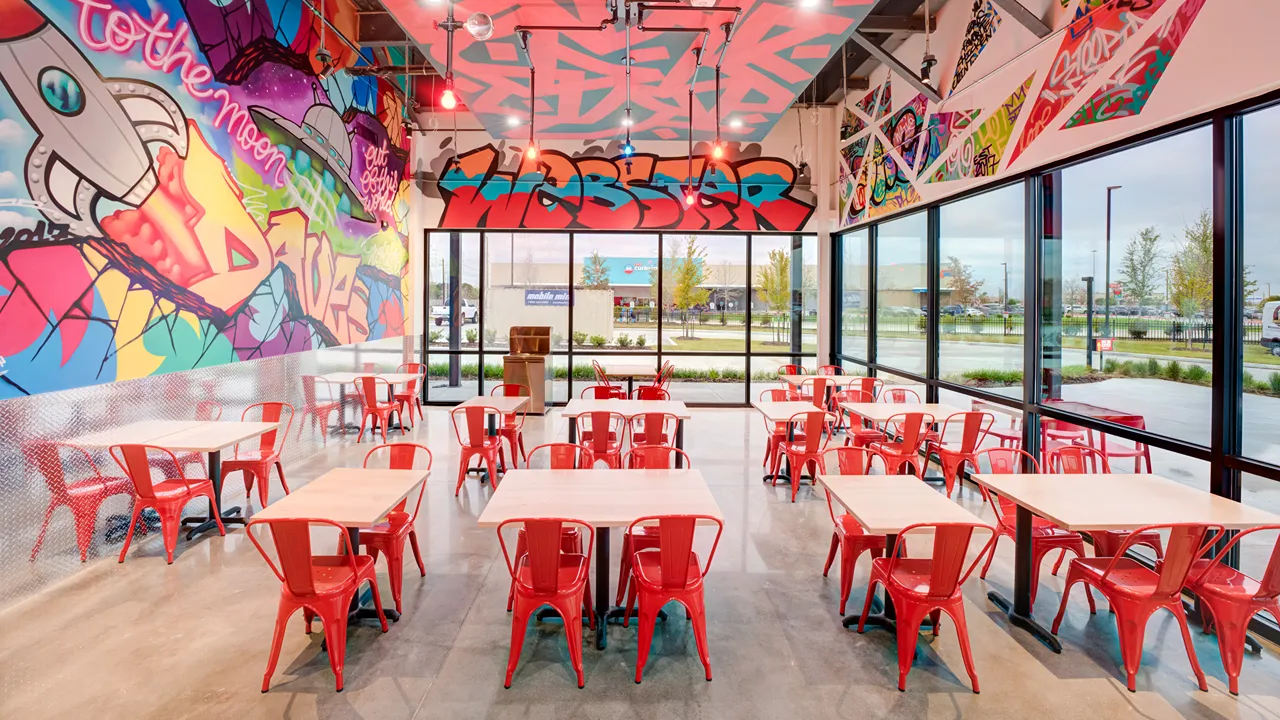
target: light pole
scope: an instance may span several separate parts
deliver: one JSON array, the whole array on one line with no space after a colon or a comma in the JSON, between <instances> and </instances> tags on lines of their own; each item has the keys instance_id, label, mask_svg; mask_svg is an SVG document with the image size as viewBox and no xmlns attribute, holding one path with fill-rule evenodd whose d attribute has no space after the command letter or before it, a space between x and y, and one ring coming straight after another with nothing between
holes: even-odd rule
<instances>
[{"instance_id":1,"label":"light pole","mask_svg":"<svg viewBox=\"0 0 1280 720\"><path fill-rule=\"evenodd\" d=\"M1111 299L1112 295L1110 287L1111 241L1112 193L1123 186L1106 186L1106 194L1105 266L1104 303L1104 331L1107 337L1111 337Z\"/></svg>"},{"instance_id":2,"label":"light pole","mask_svg":"<svg viewBox=\"0 0 1280 720\"><path fill-rule=\"evenodd\" d=\"M1008 293L1008 273L1007 262L1001 262L1003 270L1003 278L1002 311L1004 334L1008 335L1009 296Z\"/></svg>"}]
</instances>

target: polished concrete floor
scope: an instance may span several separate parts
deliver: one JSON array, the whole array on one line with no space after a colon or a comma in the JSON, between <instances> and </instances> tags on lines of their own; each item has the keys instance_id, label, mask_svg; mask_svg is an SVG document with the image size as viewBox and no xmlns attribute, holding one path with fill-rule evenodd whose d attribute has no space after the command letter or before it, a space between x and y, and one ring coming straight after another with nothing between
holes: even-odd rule
<instances>
[{"instance_id":1,"label":"polished concrete floor","mask_svg":"<svg viewBox=\"0 0 1280 720\"><path fill-rule=\"evenodd\" d=\"M181 543L176 561L167 567L157 537L138 544L122 566L106 555L92 558L82 573L0 614L0 718L772 718L1133 717L1280 718L1280 658L1271 650L1246 657L1239 698L1229 696L1215 640L1193 628L1198 656L1211 684L1207 694L1197 690L1174 620L1163 613L1149 623L1137 694L1125 690L1113 616L1088 614L1083 595L1074 594L1061 635L1065 651L1058 656L1009 623L985 597L988 588L1010 591L1013 544L1003 542L987 581L971 579L964 593L982 694L972 694L951 626L944 622L940 638L921 634L907 692L898 693L895 638L880 629L860 635L839 625L837 573L820 575L831 532L825 500L805 487L793 506L784 490L760 483L764 426L750 410L699 410L690 424L686 445L726 517L726 529L706 585L713 682L706 683L682 609L660 624L642 685L633 684L637 629L610 626L606 652L585 643L586 689L576 688L559 624L531 624L512 689L502 688L511 630L505 605L508 577L495 536L474 523L492 490L473 478L455 499L456 445L445 411L434 410L412 436L436 450L435 465L418 526L428 576L406 569L403 619L383 635L374 624L350 630L344 692L336 693L319 632L306 636L300 616L293 617L270 692L260 694L279 584L241 530ZM287 472L295 488L329 467L359 464L369 444L345 440ZM554 415L529 421L528 444L566 438L566 422ZM1056 611L1062 582L1046 573L1036 612L1047 623ZM865 589L868 560L859 563L851 604L859 602ZM980 511L978 494L970 489L958 501Z\"/></svg>"}]
</instances>

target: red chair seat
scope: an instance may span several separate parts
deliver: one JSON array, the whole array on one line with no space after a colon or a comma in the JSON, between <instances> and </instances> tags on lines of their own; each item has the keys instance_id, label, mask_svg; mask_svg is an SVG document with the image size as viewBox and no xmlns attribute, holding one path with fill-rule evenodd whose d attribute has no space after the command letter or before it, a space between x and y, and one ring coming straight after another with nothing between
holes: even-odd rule
<instances>
[{"instance_id":1,"label":"red chair seat","mask_svg":"<svg viewBox=\"0 0 1280 720\"><path fill-rule=\"evenodd\" d=\"M1187 585L1198 594L1210 595L1233 600L1247 600L1253 598L1261 590L1261 583L1253 578L1227 566L1218 563L1203 578L1201 575L1212 561L1207 559L1194 561L1188 576L1194 580Z\"/></svg>"},{"instance_id":2,"label":"red chair seat","mask_svg":"<svg viewBox=\"0 0 1280 720\"><path fill-rule=\"evenodd\" d=\"M238 464L248 464L273 463L279 460L279 453L271 452L266 454L256 451L240 451L235 457L224 460L222 464L224 468L229 465Z\"/></svg>"},{"instance_id":3,"label":"red chair seat","mask_svg":"<svg viewBox=\"0 0 1280 720\"><path fill-rule=\"evenodd\" d=\"M865 531L861 525L851 514L845 514L836 517L836 525L837 531L844 535L857 536L866 535Z\"/></svg>"},{"instance_id":4,"label":"red chair seat","mask_svg":"<svg viewBox=\"0 0 1280 720\"><path fill-rule=\"evenodd\" d=\"M353 573L350 566L350 560L347 555L313 556L311 564L316 594L321 595L349 591L357 575L373 574L374 557L360 554L355 557L357 572Z\"/></svg>"},{"instance_id":5,"label":"red chair seat","mask_svg":"<svg viewBox=\"0 0 1280 720\"><path fill-rule=\"evenodd\" d=\"M663 586L661 552L655 549L636 552L633 557L633 570L634 576L640 584L651 590L660 592ZM702 582L699 561L696 553L690 551L689 564L689 589L701 586Z\"/></svg>"},{"instance_id":6,"label":"red chair seat","mask_svg":"<svg viewBox=\"0 0 1280 720\"><path fill-rule=\"evenodd\" d=\"M582 592L588 571L586 556L579 554L573 554L561 553L557 577L557 583L560 595L568 595ZM533 580L527 555L520 560L516 570L518 579L517 590L521 585L532 586Z\"/></svg>"},{"instance_id":7,"label":"red chair seat","mask_svg":"<svg viewBox=\"0 0 1280 720\"><path fill-rule=\"evenodd\" d=\"M92 477L67 484L67 493L72 496L84 496L102 494L108 495L132 492L132 481L126 477Z\"/></svg>"},{"instance_id":8,"label":"red chair seat","mask_svg":"<svg viewBox=\"0 0 1280 720\"><path fill-rule=\"evenodd\" d=\"M194 493L207 490L212 492L212 482L208 479L187 478L187 483L180 480L167 480L153 484L154 495L159 499L178 499L185 498Z\"/></svg>"},{"instance_id":9,"label":"red chair seat","mask_svg":"<svg viewBox=\"0 0 1280 720\"><path fill-rule=\"evenodd\" d=\"M1143 598L1148 597L1155 591L1159 581L1159 575L1136 561L1126 557L1118 559L1111 572L1107 575L1106 582L1101 581L1104 571L1112 561L1111 557L1095 558L1079 558L1073 561L1078 567L1081 573L1093 584L1106 592Z\"/></svg>"}]
</instances>

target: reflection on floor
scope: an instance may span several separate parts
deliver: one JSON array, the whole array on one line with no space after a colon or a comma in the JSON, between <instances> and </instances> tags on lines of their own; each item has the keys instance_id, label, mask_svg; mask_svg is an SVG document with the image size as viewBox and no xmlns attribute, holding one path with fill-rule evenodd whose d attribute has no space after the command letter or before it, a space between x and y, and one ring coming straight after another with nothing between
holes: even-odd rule
<instances>
[{"instance_id":1,"label":"reflection on floor","mask_svg":"<svg viewBox=\"0 0 1280 720\"><path fill-rule=\"evenodd\" d=\"M824 498L805 487L793 506L784 490L760 483L764 426L750 410L698 410L687 434L687 446L727 519L726 531L707 581L708 627L715 682L705 681L682 610L660 625L642 685L633 684L637 629L611 626L608 650L585 649L586 689L575 688L559 624L531 625L512 689L501 688L511 628L505 608L508 579L495 537L474 524L492 490L472 478L455 499L456 445L445 411L433 409L412 437L435 449L435 476L429 484L418 526L428 577L405 573L405 617L384 636L372 625L353 628L349 636L345 692L336 694L319 632L306 636L299 616L291 623L270 693L259 694L280 586L240 530L181 543L175 564L166 567L158 538L141 541L123 566L115 563L108 545L79 575L0 614L0 716L32 718L477 718L481 717L708 718L1202 717L1259 718L1280 716L1280 657L1270 650L1246 657L1239 699L1228 696L1215 638L1192 631L1211 692L1197 692L1175 624L1167 614L1158 614L1149 625L1137 695L1125 691L1113 618L1104 611L1090 617L1082 595L1075 594L1061 633L1065 652L1057 656L1008 622L984 597L988 587L1011 591L1013 545L1004 542L986 582L972 579L964 591L982 695L971 694L951 625L944 622L940 638L921 634L907 693L897 692L894 637L880 630L861 635L839 626L837 575L820 576L831 532ZM288 473L295 488L329 467L358 464L369 446L343 441ZM527 445L567 437L565 421L554 416L529 420ZM1045 572L1036 613L1051 619L1060 597L1061 581ZM851 605L863 598L868 566L865 556L858 568ZM977 511L980 496L968 487L957 500ZM45 552L74 552L74 548L48 547Z\"/></svg>"}]
</instances>

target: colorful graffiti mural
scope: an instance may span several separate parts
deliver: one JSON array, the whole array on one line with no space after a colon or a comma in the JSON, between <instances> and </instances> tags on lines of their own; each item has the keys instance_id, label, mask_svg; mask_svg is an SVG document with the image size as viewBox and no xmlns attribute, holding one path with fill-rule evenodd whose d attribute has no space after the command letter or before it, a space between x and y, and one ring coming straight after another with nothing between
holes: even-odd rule
<instances>
[{"instance_id":1,"label":"colorful graffiti mural","mask_svg":"<svg viewBox=\"0 0 1280 720\"><path fill-rule=\"evenodd\" d=\"M1205 85L1195 74L1216 43L1199 42L1193 56L1174 64L1175 55L1197 31L1196 20L1211 13L1239 13L1228 5L1199 0L1080 0L1071 11L1056 15L1057 31L1029 50L1014 40L999 47L1010 56L995 59L1005 63L990 74L956 89L939 106L917 95L882 121L875 117L885 105L893 74L885 70L881 86L851 108L851 115L861 121L839 149L837 186L840 224L846 227L926 201L931 202L975 185L970 182L1030 168L1158 123L1156 118L1141 126L1131 123L1106 136L1077 134L1085 127L1139 117L1172 68L1183 74L1181 91L1187 113L1207 106L1186 84ZM1010 24L989 18L987 0L979 0L961 16L953 14L949 29L963 47L955 69L957 86L980 51ZM1254 93L1280 84L1273 78L1256 80ZM1243 92L1238 85L1224 95L1224 103L1238 100ZM1164 102L1160 113L1171 112ZM1262 0L1248 1L1262 7Z\"/></svg>"},{"instance_id":2,"label":"colorful graffiti mural","mask_svg":"<svg viewBox=\"0 0 1280 720\"><path fill-rule=\"evenodd\" d=\"M708 162L705 155L696 155L692 163L693 183L698 190L696 204L686 205L684 188L689 186L690 161L687 156L665 157L641 153L630 157L572 157L559 151L545 150L533 161L517 149L504 151L487 144L448 161L438 185L445 204L439 227L452 228L762 230L801 230L817 206L813 192L801 188L797 168L783 159L764 157ZM738 154L731 146L730 158Z\"/></svg>"},{"instance_id":3,"label":"colorful graffiti mural","mask_svg":"<svg viewBox=\"0 0 1280 720\"><path fill-rule=\"evenodd\" d=\"M324 73L314 54L324 36L341 66L365 62L342 45L299 0L252 0L231 4L86 0L36 5L8 0L0 41L0 241L0 350L8 372L0 378L0 399L401 335L406 332L408 151L393 87L384 79ZM354 8L335 1L328 19L340 27L354 28Z\"/></svg>"}]
</instances>

